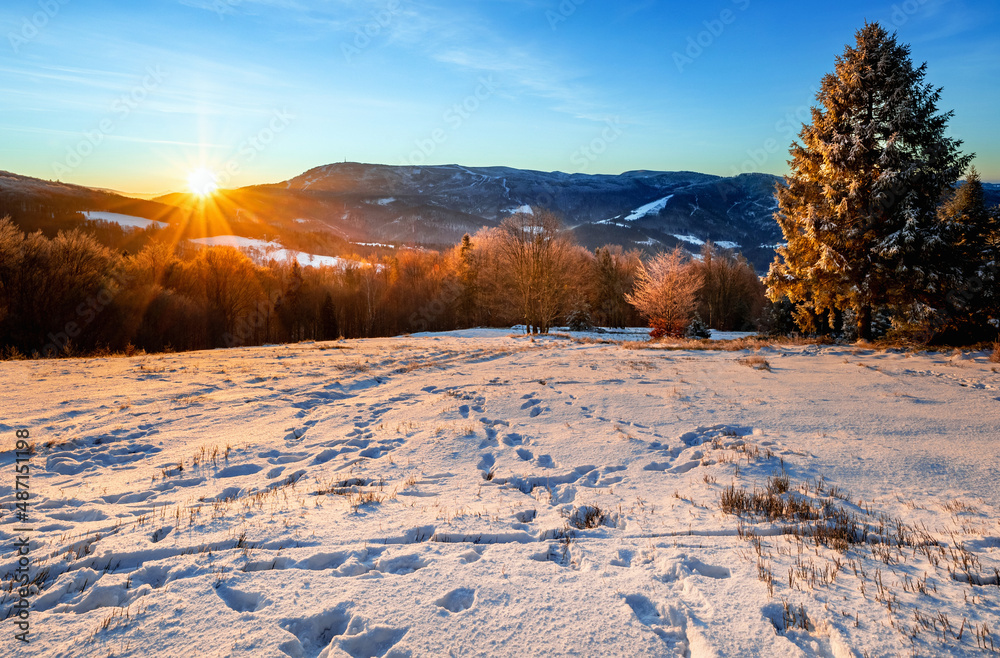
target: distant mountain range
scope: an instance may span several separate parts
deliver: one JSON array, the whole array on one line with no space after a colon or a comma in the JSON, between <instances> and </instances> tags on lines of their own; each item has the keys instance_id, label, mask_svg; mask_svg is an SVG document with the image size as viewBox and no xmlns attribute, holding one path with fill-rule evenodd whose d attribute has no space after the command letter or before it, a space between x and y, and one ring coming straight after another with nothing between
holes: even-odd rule
<instances>
[{"instance_id":1,"label":"distant mountain range","mask_svg":"<svg viewBox=\"0 0 1000 658\"><path fill-rule=\"evenodd\" d=\"M500 167L428 166L398 166L342 163L319 166L285 182L221 191L207 204L187 194L168 194L152 200L133 199L107 191L45 181L0 172L0 214L63 215L90 210L122 213L169 223L188 237L229 234L281 240L299 250L309 250L308 240L329 234L327 245L409 244L436 247L455 244L465 234L498 224L508 215L531 208L547 209L558 215L580 243L591 249L610 243L652 251L682 246L694 252L707 240L741 252L761 271L766 270L783 235L773 217L776 206L774 191L781 177L752 173L729 178L690 172L631 171L618 175L567 174ZM985 184L989 204L1000 203L1000 185ZM193 212L203 213L208 218L198 222L189 221Z\"/></svg>"},{"instance_id":2,"label":"distant mountain range","mask_svg":"<svg viewBox=\"0 0 1000 658\"><path fill-rule=\"evenodd\" d=\"M595 175L532 171L504 167L424 166L397 166L339 163L315 168L279 184L248 187L226 193L229 199L240 204L242 211L275 226L322 227L354 243L387 243L438 246L455 244L466 233L473 233L485 226L495 226L512 213L532 207L547 209L559 216L581 244L592 249L610 243L652 251L681 245L696 252L703 241L710 240L738 249L763 270L773 257L773 247L782 237L772 216L775 206L773 195L778 176L751 174L728 178L690 172L633 171L618 175ZM186 195L173 194L155 200L168 205L179 205Z\"/></svg>"}]
</instances>

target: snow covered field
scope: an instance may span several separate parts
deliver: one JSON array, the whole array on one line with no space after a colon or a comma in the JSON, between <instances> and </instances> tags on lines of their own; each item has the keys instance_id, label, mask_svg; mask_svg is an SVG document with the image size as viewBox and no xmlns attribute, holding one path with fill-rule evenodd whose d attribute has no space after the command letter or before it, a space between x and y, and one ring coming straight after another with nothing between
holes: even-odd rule
<instances>
[{"instance_id":1,"label":"snow covered field","mask_svg":"<svg viewBox=\"0 0 1000 658\"><path fill-rule=\"evenodd\" d=\"M981 655L1000 642L1000 522L1000 369L981 353L908 353L816 346L765 347L759 352L695 351L473 332L117 358L1 362L0 574L15 569L14 431L26 427L36 443L31 475L32 575L42 590L31 598L31 645L17 646L13 619L0 623L0 654L30 656L560 656L794 656ZM4 590L4 616L14 599Z\"/></svg>"}]
</instances>

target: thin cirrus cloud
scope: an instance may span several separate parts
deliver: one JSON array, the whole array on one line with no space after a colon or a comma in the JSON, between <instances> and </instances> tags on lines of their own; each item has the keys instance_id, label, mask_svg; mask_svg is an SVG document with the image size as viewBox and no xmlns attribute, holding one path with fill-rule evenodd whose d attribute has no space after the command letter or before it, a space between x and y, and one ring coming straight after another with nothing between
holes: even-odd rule
<instances>
[{"instance_id":1,"label":"thin cirrus cloud","mask_svg":"<svg viewBox=\"0 0 1000 658\"><path fill-rule=\"evenodd\" d=\"M283 35L289 39L339 37L342 45L352 45L351 39L370 25L378 24L378 39L423 60L445 64L456 70L496 75L502 88L498 93L528 94L539 99L556 102L548 104L549 109L583 119L603 121L610 112L596 101L597 94L575 80L577 76L539 52L502 35L481 16L476 14L474 5L454 6L438 6L426 3L416 4L407 0L329 3L320 9L282 0L258 0L234 3L223 0L181 0L183 4L221 13L276 18L294 33ZM513 0L507 3L534 9L540 18L551 3ZM275 16L272 10L280 10L280 16Z\"/></svg>"}]
</instances>

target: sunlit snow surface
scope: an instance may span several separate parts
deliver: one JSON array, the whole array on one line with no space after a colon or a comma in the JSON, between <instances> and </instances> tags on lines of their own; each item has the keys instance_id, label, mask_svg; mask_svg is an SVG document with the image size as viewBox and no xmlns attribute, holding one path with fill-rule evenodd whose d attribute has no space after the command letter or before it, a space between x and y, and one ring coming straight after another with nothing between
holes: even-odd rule
<instances>
[{"instance_id":1,"label":"sunlit snow surface","mask_svg":"<svg viewBox=\"0 0 1000 658\"><path fill-rule=\"evenodd\" d=\"M286 249L279 243L232 235L222 235L203 238L191 239L190 242L206 246L230 246L238 248L252 248L265 257L279 262L294 259L302 266L316 266L343 267L349 265L363 265L359 262L338 257L318 255Z\"/></svg>"},{"instance_id":2,"label":"sunlit snow surface","mask_svg":"<svg viewBox=\"0 0 1000 658\"><path fill-rule=\"evenodd\" d=\"M87 220L100 220L118 224L124 227L146 228L150 226L154 226L158 228L163 228L167 226L166 223L134 216L118 213L98 211L88 211L83 213Z\"/></svg>"},{"instance_id":3,"label":"sunlit snow surface","mask_svg":"<svg viewBox=\"0 0 1000 658\"><path fill-rule=\"evenodd\" d=\"M624 221L632 221L639 219L648 215L658 213L664 209L673 195L668 196L640 207L632 212L624 218Z\"/></svg>"},{"instance_id":4,"label":"sunlit snow surface","mask_svg":"<svg viewBox=\"0 0 1000 658\"><path fill-rule=\"evenodd\" d=\"M4 622L3 655L50 656L665 656L794 656L979 655L977 629L999 629L998 549L1000 375L984 353L906 353L844 347L788 346L730 352L675 349L649 343L529 336L501 330L115 358L0 362L0 433L5 451L0 462L0 574L15 569L13 431L28 428L36 444L31 475L32 575L43 587L32 599L31 645L14 647L12 620ZM851 545L843 552L780 532L809 526L722 514L719 503L726 487L761 491L785 469L791 495L855 515L871 530L871 543ZM924 550L874 541L882 514L940 544ZM773 597L759 576L763 570L773 573Z\"/></svg>"}]
</instances>

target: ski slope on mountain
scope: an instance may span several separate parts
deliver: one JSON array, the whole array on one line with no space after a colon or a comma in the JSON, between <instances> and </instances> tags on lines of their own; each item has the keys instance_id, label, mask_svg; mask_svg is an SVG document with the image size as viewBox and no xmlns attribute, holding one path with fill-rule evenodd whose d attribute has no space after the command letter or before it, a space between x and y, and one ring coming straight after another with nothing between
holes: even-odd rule
<instances>
[{"instance_id":1,"label":"ski slope on mountain","mask_svg":"<svg viewBox=\"0 0 1000 658\"><path fill-rule=\"evenodd\" d=\"M840 346L771 346L733 351L675 349L649 342L617 342L601 335L535 337L493 330L116 358L1 362L0 574L15 569L14 431L28 428L35 443L31 474L32 580L30 645L14 647L12 619L4 622L3 655L46 656L501 656L838 656L981 655L1000 625L1000 488L1000 374L984 352L911 353ZM16 593L4 590L0 604L6 616Z\"/></svg>"}]
</instances>

